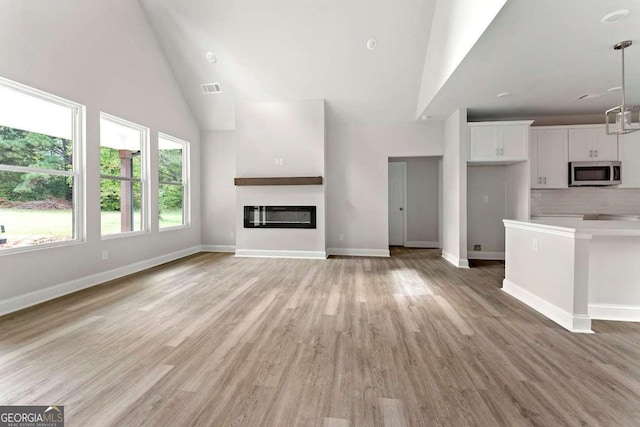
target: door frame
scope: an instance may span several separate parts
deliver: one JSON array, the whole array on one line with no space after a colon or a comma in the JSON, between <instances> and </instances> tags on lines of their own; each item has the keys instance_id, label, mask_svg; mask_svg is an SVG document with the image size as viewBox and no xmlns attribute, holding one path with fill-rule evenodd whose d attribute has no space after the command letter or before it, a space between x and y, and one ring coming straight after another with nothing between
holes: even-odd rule
<instances>
[{"instance_id":1,"label":"door frame","mask_svg":"<svg viewBox=\"0 0 640 427\"><path fill-rule=\"evenodd\" d=\"M403 164L403 179L404 183L403 188L403 240L401 247L405 247L407 240L407 210L408 202L407 198L408 178L408 161L393 161L389 158L387 162L388 166L387 175L387 179L389 174L389 164L396 163ZM389 230L389 216L388 214L387 222L388 246L391 246ZM387 202L389 202L389 186L387 181ZM389 203L387 203L387 210L389 209Z\"/></svg>"}]
</instances>

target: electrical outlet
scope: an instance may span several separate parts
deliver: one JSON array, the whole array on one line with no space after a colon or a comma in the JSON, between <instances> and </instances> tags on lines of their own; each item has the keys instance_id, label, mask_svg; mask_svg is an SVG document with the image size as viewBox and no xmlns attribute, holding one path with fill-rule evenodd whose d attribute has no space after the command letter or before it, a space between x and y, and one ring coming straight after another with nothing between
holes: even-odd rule
<instances>
[{"instance_id":1,"label":"electrical outlet","mask_svg":"<svg viewBox=\"0 0 640 427\"><path fill-rule=\"evenodd\" d=\"M109 259L109 255L107 250L103 250L101 256L102 256L102 260L107 260Z\"/></svg>"},{"instance_id":2,"label":"electrical outlet","mask_svg":"<svg viewBox=\"0 0 640 427\"><path fill-rule=\"evenodd\" d=\"M276 158L274 160L274 165L279 165L279 160L280 159Z\"/></svg>"},{"instance_id":3,"label":"electrical outlet","mask_svg":"<svg viewBox=\"0 0 640 427\"><path fill-rule=\"evenodd\" d=\"M482 249L481 250L481 245L479 244L477 244L472 247L474 247L474 251L481 251Z\"/></svg>"},{"instance_id":4,"label":"electrical outlet","mask_svg":"<svg viewBox=\"0 0 640 427\"><path fill-rule=\"evenodd\" d=\"M489 201L488 195L484 195L483 198L483 203L488 203Z\"/></svg>"},{"instance_id":5,"label":"electrical outlet","mask_svg":"<svg viewBox=\"0 0 640 427\"><path fill-rule=\"evenodd\" d=\"M230 232L229 235L230 238L234 238L235 237L235 233L234 232Z\"/></svg>"},{"instance_id":6,"label":"electrical outlet","mask_svg":"<svg viewBox=\"0 0 640 427\"><path fill-rule=\"evenodd\" d=\"M344 240L344 236L343 234L339 234L339 240L342 241Z\"/></svg>"},{"instance_id":7,"label":"electrical outlet","mask_svg":"<svg viewBox=\"0 0 640 427\"><path fill-rule=\"evenodd\" d=\"M538 239L533 239L532 245L532 249L537 252L539 248L539 243Z\"/></svg>"},{"instance_id":8,"label":"electrical outlet","mask_svg":"<svg viewBox=\"0 0 640 427\"><path fill-rule=\"evenodd\" d=\"M279 160L279 165L282 166L284 165L284 160L285 159L281 158Z\"/></svg>"}]
</instances>

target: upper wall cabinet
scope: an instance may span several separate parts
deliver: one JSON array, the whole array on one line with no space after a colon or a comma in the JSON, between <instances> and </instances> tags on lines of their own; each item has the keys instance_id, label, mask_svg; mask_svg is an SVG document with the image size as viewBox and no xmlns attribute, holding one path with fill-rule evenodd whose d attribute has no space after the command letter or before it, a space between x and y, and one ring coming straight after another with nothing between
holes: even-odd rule
<instances>
[{"instance_id":1,"label":"upper wall cabinet","mask_svg":"<svg viewBox=\"0 0 640 427\"><path fill-rule=\"evenodd\" d=\"M618 141L616 135L607 135L604 126L599 126L595 127L582 127L569 129L569 161L613 161L618 160Z\"/></svg>"},{"instance_id":2,"label":"upper wall cabinet","mask_svg":"<svg viewBox=\"0 0 640 427\"><path fill-rule=\"evenodd\" d=\"M619 139L620 159L622 163L622 176L620 188L640 188L640 132L635 132L624 135L620 135Z\"/></svg>"},{"instance_id":3,"label":"upper wall cabinet","mask_svg":"<svg viewBox=\"0 0 640 427\"><path fill-rule=\"evenodd\" d=\"M537 128L533 127L531 130L530 141L530 157L531 187L538 189L545 189L568 188L568 130L565 128Z\"/></svg>"},{"instance_id":4,"label":"upper wall cabinet","mask_svg":"<svg viewBox=\"0 0 640 427\"><path fill-rule=\"evenodd\" d=\"M469 148L469 162L485 162L498 163L520 161L524 161L528 160L529 144L529 128L532 122L530 121L512 121L510 122L488 122L468 123L470 131L469 138L470 143Z\"/></svg>"}]
</instances>

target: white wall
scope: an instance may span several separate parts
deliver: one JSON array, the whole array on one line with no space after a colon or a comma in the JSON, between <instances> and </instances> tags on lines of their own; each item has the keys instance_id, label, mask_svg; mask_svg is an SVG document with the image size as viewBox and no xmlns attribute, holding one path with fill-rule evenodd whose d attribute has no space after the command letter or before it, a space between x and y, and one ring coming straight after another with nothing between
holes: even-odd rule
<instances>
[{"instance_id":1,"label":"white wall","mask_svg":"<svg viewBox=\"0 0 640 427\"><path fill-rule=\"evenodd\" d=\"M234 131L208 131L201 134L202 155L201 159L202 181L202 245L235 246L236 218L235 212L236 194L236 188L232 182L236 175L235 154L236 148Z\"/></svg>"},{"instance_id":2,"label":"white wall","mask_svg":"<svg viewBox=\"0 0 640 427\"><path fill-rule=\"evenodd\" d=\"M459 267L468 267L467 254L467 168L466 163L468 156L468 129L466 117L466 108L453 113L444 123L444 137L443 176L442 180L443 184L443 257L453 264Z\"/></svg>"},{"instance_id":3,"label":"white wall","mask_svg":"<svg viewBox=\"0 0 640 427\"><path fill-rule=\"evenodd\" d=\"M506 172L504 166L469 166L467 172L467 196L468 212L467 225L469 258L473 256L474 245L481 244L483 252L504 252L504 226L502 220L506 218ZM486 195L488 202L483 202Z\"/></svg>"},{"instance_id":4,"label":"white wall","mask_svg":"<svg viewBox=\"0 0 640 427\"><path fill-rule=\"evenodd\" d=\"M428 247L438 247L439 241L439 193L440 189L439 166L440 157L417 157L415 158L391 158L390 162L401 161L407 163L407 172L406 231L407 231L405 246Z\"/></svg>"},{"instance_id":5,"label":"white wall","mask_svg":"<svg viewBox=\"0 0 640 427\"><path fill-rule=\"evenodd\" d=\"M413 123L384 126L336 125L328 127L327 152L327 223L328 231L327 246L331 248L388 251L388 158L394 157L439 156L443 154L443 130L441 122L427 124ZM344 234L344 241L339 241L339 234Z\"/></svg>"},{"instance_id":6,"label":"white wall","mask_svg":"<svg viewBox=\"0 0 640 427\"><path fill-rule=\"evenodd\" d=\"M403 124L392 126L357 126L353 125L331 126L327 128L326 167L325 180L326 184L327 244L328 248L388 251L388 176L387 169L389 157L442 156L443 128L440 122L431 124ZM204 171L203 178L207 181L214 179L220 184L217 191L203 191L204 203L203 245L228 245L233 244L227 238L230 220L225 212L233 212L234 218L237 214L235 200L228 196L236 191L233 182L234 173L230 168L220 164L223 160L215 159L215 155L229 155L231 149L223 146L233 140L232 133L208 132L202 137L205 145L202 160L203 169L207 169L209 165L218 171ZM224 231L216 232L216 224L227 224ZM339 240L339 233L344 234L344 240ZM211 183L204 183L205 189Z\"/></svg>"},{"instance_id":7,"label":"white wall","mask_svg":"<svg viewBox=\"0 0 640 427\"><path fill-rule=\"evenodd\" d=\"M236 130L236 172L238 177L288 177L325 176L325 112L324 99L294 101L248 103L238 106ZM325 184L318 186L242 186L236 187L236 251L285 251L326 252L325 215ZM316 205L316 229L245 229L243 225L243 210L245 205ZM283 165L274 165L276 158L283 159Z\"/></svg>"},{"instance_id":8,"label":"white wall","mask_svg":"<svg viewBox=\"0 0 640 427\"><path fill-rule=\"evenodd\" d=\"M433 16L422 79L417 108L416 117L420 116L424 110L449 78L493 20L508 0L437 0Z\"/></svg>"},{"instance_id":9,"label":"white wall","mask_svg":"<svg viewBox=\"0 0 640 427\"><path fill-rule=\"evenodd\" d=\"M530 162L527 161L505 166L506 182L506 219L526 220L530 220L530 201L529 190L531 186L530 179Z\"/></svg>"},{"instance_id":10,"label":"white wall","mask_svg":"<svg viewBox=\"0 0 640 427\"><path fill-rule=\"evenodd\" d=\"M0 256L0 270L2 274L0 301L145 260L200 245L200 203L199 130L150 29L138 2L126 0L114 0L106 2L88 2L81 0L32 0L28 1L4 1L0 3L0 13L3 23L0 29L0 76L8 78L82 104L86 106L86 193L87 215L86 227L87 241L82 244ZM151 171L157 166L157 132L160 131L191 142L192 210L192 226L187 229L158 233L156 221L152 221L150 233L132 237L102 241L100 237L99 150L99 114L100 110L149 127L151 131ZM151 218L157 218L157 173L151 173ZM109 250L110 258L106 262L101 260L101 250Z\"/></svg>"}]
</instances>

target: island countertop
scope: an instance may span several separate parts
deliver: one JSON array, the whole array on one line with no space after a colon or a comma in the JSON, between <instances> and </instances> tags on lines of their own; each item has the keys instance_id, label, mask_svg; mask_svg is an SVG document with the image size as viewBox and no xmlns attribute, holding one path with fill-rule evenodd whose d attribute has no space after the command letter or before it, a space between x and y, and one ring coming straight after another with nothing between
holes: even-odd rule
<instances>
[{"instance_id":1,"label":"island countertop","mask_svg":"<svg viewBox=\"0 0 640 427\"><path fill-rule=\"evenodd\" d=\"M546 232L550 234L567 233L567 237L574 235L577 237L600 236L640 236L640 221L623 221L601 220L581 220L574 218L555 218L524 221L520 220L503 220L505 227L509 227L532 230L540 232Z\"/></svg>"}]
</instances>

